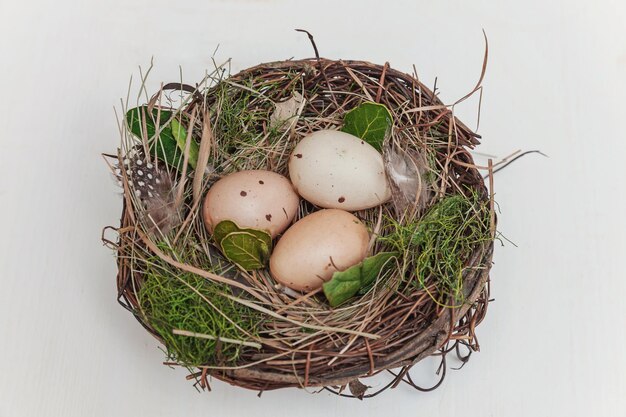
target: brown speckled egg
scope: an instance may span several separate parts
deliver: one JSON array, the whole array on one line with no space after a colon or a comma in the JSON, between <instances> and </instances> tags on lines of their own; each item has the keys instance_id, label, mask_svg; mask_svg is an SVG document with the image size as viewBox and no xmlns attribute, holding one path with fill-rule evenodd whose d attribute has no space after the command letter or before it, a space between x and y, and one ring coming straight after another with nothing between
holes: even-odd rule
<instances>
[{"instance_id":1,"label":"brown speckled egg","mask_svg":"<svg viewBox=\"0 0 626 417\"><path fill-rule=\"evenodd\" d=\"M270 258L270 270L273 277L279 282L288 287L298 291L308 292L321 287L324 282L330 279L335 271L342 271L362 261L366 256L369 240L369 234L364 224L355 216L345 211L336 209L328 209L315 212L301 219L288 229L277 243Z\"/></svg>"},{"instance_id":2,"label":"brown speckled egg","mask_svg":"<svg viewBox=\"0 0 626 417\"><path fill-rule=\"evenodd\" d=\"M205 225L209 231L213 232L213 227L223 220L229 220L235 222L239 227L258 229L268 231L273 238L286 229L293 220L298 210L299 198L289 180L283 176L270 171L258 170L248 170L234 173L226 176L217 181L209 190L205 198L203 206L203 217Z\"/></svg>"}]
</instances>

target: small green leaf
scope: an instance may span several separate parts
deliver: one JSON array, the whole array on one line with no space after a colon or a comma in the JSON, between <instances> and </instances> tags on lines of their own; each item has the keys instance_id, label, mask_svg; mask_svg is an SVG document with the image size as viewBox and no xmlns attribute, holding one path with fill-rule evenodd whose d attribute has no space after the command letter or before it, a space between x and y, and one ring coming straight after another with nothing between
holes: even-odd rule
<instances>
[{"instance_id":1,"label":"small green leaf","mask_svg":"<svg viewBox=\"0 0 626 417\"><path fill-rule=\"evenodd\" d=\"M172 117L173 113L170 111L161 109L160 111L153 109L152 114L149 114L147 105L142 106L130 109L126 114L126 120L129 128L133 134L140 138L142 137L142 132L143 128L142 123L142 117L146 116L147 118L146 122L147 134L148 139L153 138L156 132L156 125L158 120L159 127L163 127ZM169 137L173 140L173 135Z\"/></svg>"},{"instance_id":2,"label":"small green leaf","mask_svg":"<svg viewBox=\"0 0 626 417\"><path fill-rule=\"evenodd\" d=\"M365 294L371 287L385 266L387 266L390 259L398 256L398 252L382 252L367 258L362 263L362 286L359 291L359 294Z\"/></svg>"},{"instance_id":3,"label":"small green leaf","mask_svg":"<svg viewBox=\"0 0 626 417\"><path fill-rule=\"evenodd\" d=\"M386 106L372 102L365 102L346 113L344 120L344 124L342 131L358 137L362 139L379 151L381 151L384 140L390 129L393 123L393 120L390 112Z\"/></svg>"},{"instance_id":4,"label":"small green leaf","mask_svg":"<svg viewBox=\"0 0 626 417\"><path fill-rule=\"evenodd\" d=\"M186 143L188 134L186 129L175 118L171 120L171 130L179 148L183 156L186 147ZM196 168L198 158L199 150L199 145L192 139L190 139L188 160L188 164L194 169Z\"/></svg>"},{"instance_id":5,"label":"small green leaf","mask_svg":"<svg viewBox=\"0 0 626 417\"><path fill-rule=\"evenodd\" d=\"M341 304L359 292L364 294L363 290L372 285L390 259L399 255L395 252L382 252L370 257L366 258L361 262L343 271L335 272L331 280L323 284L323 290L331 306L335 307Z\"/></svg>"},{"instance_id":6,"label":"small green leaf","mask_svg":"<svg viewBox=\"0 0 626 417\"><path fill-rule=\"evenodd\" d=\"M272 240L271 236L268 232L261 230L248 228L246 229L242 229L242 231L252 234L258 239L264 243L269 249L271 252L272 246Z\"/></svg>"},{"instance_id":7,"label":"small green leaf","mask_svg":"<svg viewBox=\"0 0 626 417\"><path fill-rule=\"evenodd\" d=\"M368 285L375 281L375 280L386 263L392 258L398 256L398 252L381 252L373 256L365 258L362 263L362 270L363 284Z\"/></svg>"},{"instance_id":8,"label":"small green leaf","mask_svg":"<svg viewBox=\"0 0 626 417\"><path fill-rule=\"evenodd\" d=\"M356 294L361 287L362 262L343 271L335 272L331 280L323 284L323 290L326 297L332 307L338 306Z\"/></svg>"},{"instance_id":9,"label":"small green leaf","mask_svg":"<svg viewBox=\"0 0 626 417\"><path fill-rule=\"evenodd\" d=\"M222 250L223 254L231 261L246 270L258 269L264 267L268 260L272 245L272 239L270 234L263 230L247 228L240 228L235 222L228 220L224 220L216 225L213 232L213 237Z\"/></svg>"},{"instance_id":10,"label":"small green leaf","mask_svg":"<svg viewBox=\"0 0 626 417\"><path fill-rule=\"evenodd\" d=\"M237 232L242 230L235 223L229 220L224 220L216 225L213 231L213 237L218 245L224 237L233 232Z\"/></svg>"},{"instance_id":11,"label":"small green leaf","mask_svg":"<svg viewBox=\"0 0 626 417\"><path fill-rule=\"evenodd\" d=\"M145 134L147 138L150 152L160 160L165 162L171 167L180 170L182 165L184 146L186 139L186 132L184 135L184 139L182 148L180 147L172 129L173 115L172 111L161 109L154 109L149 113L147 105L142 106L130 109L126 114L126 122L131 133L140 139L144 137L144 125L146 130ZM192 155L194 146L198 147L197 142L193 141L190 145L190 152L189 165L191 166ZM160 131L157 138L157 125ZM182 132L177 131L177 135L180 132L182 137ZM197 151L196 153L196 162L197 160Z\"/></svg>"},{"instance_id":12,"label":"small green leaf","mask_svg":"<svg viewBox=\"0 0 626 417\"><path fill-rule=\"evenodd\" d=\"M252 270L261 268L265 266L269 258L270 249L265 242L254 234L246 232L232 232L223 238L220 243L222 251L227 258L238 265L245 270Z\"/></svg>"},{"instance_id":13,"label":"small green leaf","mask_svg":"<svg viewBox=\"0 0 626 417\"><path fill-rule=\"evenodd\" d=\"M224 220L217 224L214 229L213 234L214 239L218 244L222 241L224 237L231 233L236 232L246 232L254 235L265 243L270 249L272 245L272 240L271 236L267 231L258 229L248 228L243 228L239 227L236 223L230 220Z\"/></svg>"}]
</instances>

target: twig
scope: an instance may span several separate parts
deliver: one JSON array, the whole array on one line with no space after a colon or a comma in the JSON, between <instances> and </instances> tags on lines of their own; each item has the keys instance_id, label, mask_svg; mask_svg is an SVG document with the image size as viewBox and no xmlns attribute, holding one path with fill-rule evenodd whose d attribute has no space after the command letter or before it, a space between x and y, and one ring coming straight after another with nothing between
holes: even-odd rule
<instances>
[{"instance_id":1,"label":"twig","mask_svg":"<svg viewBox=\"0 0 626 417\"><path fill-rule=\"evenodd\" d=\"M201 195L203 180L211 151L213 140L213 135L210 123L210 119L208 111L205 110L202 119L203 127L196 170L194 174L193 185L193 195L194 207L197 203Z\"/></svg>"}]
</instances>

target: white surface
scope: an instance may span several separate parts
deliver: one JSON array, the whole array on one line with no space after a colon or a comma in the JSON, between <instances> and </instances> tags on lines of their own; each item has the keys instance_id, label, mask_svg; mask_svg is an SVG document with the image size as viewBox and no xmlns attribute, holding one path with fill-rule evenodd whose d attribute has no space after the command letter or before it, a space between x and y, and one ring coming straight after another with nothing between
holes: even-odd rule
<instances>
[{"instance_id":1,"label":"white surface","mask_svg":"<svg viewBox=\"0 0 626 417\"><path fill-rule=\"evenodd\" d=\"M275 0L200 1L124 0L85 2L63 0L34 2L0 0L0 123L0 417L43 416L210 415L451 416L626 416L626 317L624 261L626 224L624 159L626 146L623 124L626 89L626 4L622 1L396 1L333 1L291 2ZM117 223L120 200L99 154L116 148L117 134L112 108L126 92L129 75L156 57L150 84L177 79L179 63L188 82L198 80L219 42L218 58L233 57L234 71L264 61L313 55L307 37L292 31L299 26L313 31L322 55L332 58L362 58L409 71L414 62L423 81L432 86L436 74L443 98L449 102L469 92L478 77L483 52L482 27L488 33L491 50L483 102L480 132L485 136L481 152L503 156L516 149L542 149L550 158L530 156L497 175L496 191L501 210L499 229L519 245L498 248L492 275L495 301L478 333L482 349L462 371L451 371L441 389L424 395L402 387L367 402L340 399L324 393L315 396L296 390L256 394L214 382L212 394L198 394L184 378L185 373L160 366L164 354L128 313L116 304L113 255L99 243L101 227ZM476 101L457 109L457 113L473 126ZM423 364L423 383L434 363Z\"/></svg>"}]
</instances>

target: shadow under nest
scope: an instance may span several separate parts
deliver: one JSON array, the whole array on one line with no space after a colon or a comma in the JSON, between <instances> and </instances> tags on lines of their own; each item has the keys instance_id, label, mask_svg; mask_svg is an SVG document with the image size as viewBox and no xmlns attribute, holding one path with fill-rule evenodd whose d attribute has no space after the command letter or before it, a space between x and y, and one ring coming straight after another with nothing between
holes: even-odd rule
<instances>
[{"instance_id":1,"label":"shadow under nest","mask_svg":"<svg viewBox=\"0 0 626 417\"><path fill-rule=\"evenodd\" d=\"M437 275L416 279L414 259L400 260L394 270L364 295L336 308L330 308L320 293L293 294L278 286L267 270L248 272L236 269L216 251L202 223L201 211L192 189L193 172L170 171L175 186L182 187L181 225L168 232L167 237L151 234L141 216L142 209L127 178L123 181L124 204L117 242L102 239L117 251L119 300L151 334L167 345L171 360L166 363L188 367L198 386L209 389L208 376L245 388L261 391L290 387L317 387L344 396L368 398L404 382L421 391L437 388L445 375L447 353L454 352L464 364L478 347L474 329L485 317L489 296L489 278L495 233L493 201L469 151L479 143L479 136L454 117L450 107L443 104L436 95L413 76L383 66L360 61L340 61L314 58L262 64L231 76L217 75L210 86L191 86L178 83L166 84L148 103L155 108L169 108L161 103L163 92L169 89L188 94L183 106L175 110L189 123L190 137L199 143L208 124L211 128L213 147L200 196L221 176L243 169L266 169L287 175L287 159L298 140L315 129L338 129L344 114L366 100L386 105L394 117L392 139L402 146L427 155L432 173L429 197L416 217L424 216L444 196L461 195L472 201L472 210L480 212L485 238L474 241L460 257L462 264L459 292L453 295L448 287L440 287ZM216 294L230 301L223 308L251 323L235 333L251 343L232 345L216 337L212 342L212 363L191 363L180 359L168 344L188 340L189 336L163 337L142 300L142 290L155 267L181 279L192 275L217 288ZM353 213L382 238L372 246L372 253L388 250L392 224L406 226L390 202L383 206ZM409 372L413 365L432 354L441 356L440 380L433 388L421 388L414 383ZM275 104L292 98L296 91L304 98L298 116L279 128L268 123ZM376 392L369 392L359 379L388 371L391 381ZM128 139L113 159L121 165L131 150L142 149L141 140ZM317 209L312 204L302 201L296 220ZM235 128L238 139L221 139ZM195 285L184 284L200 295L205 294ZM205 339L193 343L210 343Z\"/></svg>"}]
</instances>

